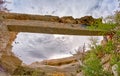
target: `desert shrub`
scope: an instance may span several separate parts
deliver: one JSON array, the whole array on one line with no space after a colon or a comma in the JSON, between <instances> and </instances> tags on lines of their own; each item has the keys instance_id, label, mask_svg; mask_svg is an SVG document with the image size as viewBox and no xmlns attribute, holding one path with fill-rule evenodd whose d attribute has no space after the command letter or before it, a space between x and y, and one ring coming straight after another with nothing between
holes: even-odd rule
<instances>
[{"instance_id":1,"label":"desert shrub","mask_svg":"<svg viewBox=\"0 0 120 76\"><path fill-rule=\"evenodd\" d=\"M96 47L98 42L98 38L96 37L90 37L88 38L90 42L90 44L88 44L90 49L92 50L96 48L94 47Z\"/></svg>"},{"instance_id":2,"label":"desert shrub","mask_svg":"<svg viewBox=\"0 0 120 76\"><path fill-rule=\"evenodd\" d=\"M112 76L111 72L107 71L104 71L101 63L101 58L100 60L101 56L103 56L105 54L114 54L115 47L113 42L111 41L108 42L105 46L97 45L97 41L98 42L96 38L90 38L89 41L90 39L90 44L89 44L91 49L90 52L88 52L84 60L84 67L82 69L85 75L86 76ZM118 62L118 57L116 61L115 58L113 58L112 63L113 64L117 62Z\"/></svg>"},{"instance_id":3,"label":"desert shrub","mask_svg":"<svg viewBox=\"0 0 120 76\"><path fill-rule=\"evenodd\" d=\"M108 71L104 71L103 74L103 76L113 76L113 74L112 73Z\"/></svg>"},{"instance_id":4,"label":"desert shrub","mask_svg":"<svg viewBox=\"0 0 120 76\"><path fill-rule=\"evenodd\" d=\"M104 48L105 49L103 49L106 54L110 54L114 53L115 47L114 43L112 42L114 41L108 41Z\"/></svg>"},{"instance_id":5,"label":"desert shrub","mask_svg":"<svg viewBox=\"0 0 120 76\"><path fill-rule=\"evenodd\" d=\"M84 62L84 67L83 65L82 70L85 76L113 76L111 72L103 70L102 64L101 63L101 59L93 52L91 52L87 54L85 59Z\"/></svg>"},{"instance_id":6,"label":"desert shrub","mask_svg":"<svg viewBox=\"0 0 120 76\"><path fill-rule=\"evenodd\" d=\"M86 76L103 76L103 70L101 62L100 64L100 59L93 53L91 53L89 58L84 61L83 71L85 75Z\"/></svg>"},{"instance_id":7,"label":"desert shrub","mask_svg":"<svg viewBox=\"0 0 120 76\"><path fill-rule=\"evenodd\" d=\"M89 46L91 50L90 49L91 52L97 54L95 55L102 54L104 53L104 48L100 45L98 45L98 38L96 37L91 37L89 38L90 42Z\"/></svg>"},{"instance_id":8,"label":"desert shrub","mask_svg":"<svg viewBox=\"0 0 120 76\"><path fill-rule=\"evenodd\" d=\"M105 46L99 45L97 45L98 39L92 37L88 40L90 40L90 44L89 45L91 49L91 51L95 53L96 54L110 54L114 53L115 48L116 49L115 45L113 41L108 41Z\"/></svg>"},{"instance_id":9,"label":"desert shrub","mask_svg":"<svg viewBox=\"0 0 120 76\"><path fill-rule=\"evenodd\" d=\"M34 69L32 68L19 66L14 72L13 75L18 75L22 76L26 75L31 76L45 76L45 72L42 71L38 69Z\"/></svg>"},{"instance_id":10,"label":"desert shrub","mask_svg":"<svg viewBox=\"0 0 120 76\"><path fill-rule=\"evenodd\" d=\"M112 54L110 61L111 66L117 63L118 61L118 59L117 59L115 54Z\"/></svg>"},{"instance_id":11,"label":"desert shrub","mask_svg":"<svg viewBox=\"0 0 120 76\"><path fill-rule=\"evenodd\" d=\"M111 53L111 57L110 62L111 66L118 63L119 61L120 63L120 55L118 54L114 54L116 53L112 54Z\"/></svg>"},{"instance_id":12,"label":"desert shrub","mask_svg":"<svg viewBox=\"0 0 120 76\"><path fill-rule=\"evenodd\" d=\"M31 75L32 73L32 69L31 69L27 67L24 67L20 66L14 71L13 75Z\"/></svg>"}]
</instances>

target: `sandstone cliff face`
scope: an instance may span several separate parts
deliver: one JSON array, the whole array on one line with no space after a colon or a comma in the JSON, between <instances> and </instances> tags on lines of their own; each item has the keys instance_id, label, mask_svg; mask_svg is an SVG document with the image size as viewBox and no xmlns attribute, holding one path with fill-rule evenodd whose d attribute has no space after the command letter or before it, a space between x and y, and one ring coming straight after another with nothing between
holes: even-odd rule
<instances>
[{"instance_id":1,"label":"sandstone cliff face","mask_svg":"<svg viewBox=\"0 0 120 76\"><path fill-rule=\"evenodd\" d=\"M80 59L84 58L83 57L83 53L79 53L79 56L78 54L76 58L76 54L70 57L62 58L58 59L44 60L40 62L35 62L29 65L24 65L24 67L32 68L36 69L35 68L44 72L45 75L41 75L44 76L84 76L81 74L83 74L81 70L81 66L82 67L78 61L77 58ZM15 70L18 71L20 70Z\"/></svg>"},{"instance_id":2,"label":"sandstone cliff face","mask_svg":"<svg viewBox=\"0 0 120 76\"><path fill-rule=\"evenodd\" d=\"M22 61L16 57L15 56L12 52L12 43L16 37L17 33L13 32L8 32L7 28L2 21L1 23L0 21L0 65L6 69L4 70L10 73L12 73L17 67L21 65Z\"/></svg>"},{"instance_id":3,"label":"sandstone cliff face","mask_svg":"<svg viewBox=\"0 0 120 76\"><path fill-rule=\"evenodd\" d=\"M1 60L1 64L8 72L12 73L17 67L21 65L22 61L18 58L12 53L12 43L16 37L16 34L18 33L10 32L9 35L10 35L8 43L6 47L2 53L1 59L0 60Z\"/></svg>"},{"instance_id":4,"label":"sandstone cliff face","mask_svg":"<svg viewBox=\"0 0 120 76\"><path fill-rule=\"evenodd\" d=\"M1 20L0 22L0 51L1 51L6 47L7 43L9 40L9 33L7 29L7 28Z\"/></svg>"}]
</instances>

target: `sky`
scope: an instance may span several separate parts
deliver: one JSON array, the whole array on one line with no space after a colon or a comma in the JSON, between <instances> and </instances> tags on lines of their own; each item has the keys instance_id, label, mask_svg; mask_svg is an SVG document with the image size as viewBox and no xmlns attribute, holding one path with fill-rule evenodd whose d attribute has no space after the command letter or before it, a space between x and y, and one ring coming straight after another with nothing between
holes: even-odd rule
<instances>
[{"instance_id":1,"label":"sky","mask_svg":"<svg viewBox=\"0 0 120 76\"><path fill-rule=\"evenodd\" d=\"M32 14L47 15L53 15L61 17L64 16L72 16L75 18L79 18L87 15L91 15L96 18L101 17L105 17L109 15L112 15L117 8L119 4L118 2L117 4L117 0L7 0L12 3L7 5L8 9L12 10L9 12L22 13ZM40 61L44 59L60 58L63 57L69 56L71 55L70 52L74 52L78 47L82 47L85 42L86 46L87 46L89 42L88 38L90 37L88 36L79 36L59 35L34 33L19 33L13 44L13 51L17 57L18 56L21 60L23 60L24 63L29 64L35 61ZM97 37L100 39L99 42L103 38L101 37ZM16 44L14 43L17 42Z\"/></svg>"},{"instance_id":2,"label":"sky","mask_svg":"<svg viewBox=\"0 0 120 76\"><path fill-rule=\"evenodd\" d=\"M65 16L72 16L76 18L77 17L81 17L87 15L91 15L95 17L106 16L111 14L115 11L113 10L116 10L119 4L116 2L119 0L89 0L91 1L87 0L34 0L36 1L32 0L10 0L8 1L12 1L12 5L11 3L9 7L10 8L12 12L25 13L37 14L41 14L46 15L46 14L50 15Z\"/></svg>"}]
</instances>

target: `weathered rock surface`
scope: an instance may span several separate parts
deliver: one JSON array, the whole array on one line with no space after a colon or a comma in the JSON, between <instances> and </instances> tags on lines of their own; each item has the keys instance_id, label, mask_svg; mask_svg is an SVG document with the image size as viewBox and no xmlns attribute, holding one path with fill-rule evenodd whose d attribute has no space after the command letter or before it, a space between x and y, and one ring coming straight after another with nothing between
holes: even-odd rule
<instances>
[{"instance_id":1,"label":"weathered rock surface","mask_svg":"<svg viewBox=\"0 0 120 76\"><path fill-rule=\"evenodd\" d=\"M29 65L24 65L26 68L26 66L30 68L37 68L43 71L44 73L45 71L46 76L77 76L75 75L79 76L83 74L81 71L81 67L78 61L77 60L78 56L76 59L76 55L73 56L64 58L56 59L46 60L39 62L35 62ZM79 56L79 59L82 59L80 57L82 56Z\"/></svg>"},{"instance_id":2,"label":"weathered rock surface","mask_svg":"<svg viewBox=\"0 0 120 76\"><path fill-rule=\"evenodd\" d=\"M111 66L109 60L110 62L111 55L110 54L106 54L101 58L101 62L103 65L103 69L106 71L111 71Z\"/></svg>"},{"instance_id":3,"label":"weathered rock surface","mask_svg":"<svg viewBox=\"0 0 120 76\"><path fill-rule=\"evenodd\" d=\"M35 69L35 68L43 71L46 75L47 76L77 76L75 75L81 71L80 68L79 63L78 62L74 62L76 63L67 64L59 66L55 66L45 65L38 64L34 65L36 64L32 65L30 65L26 67L33 68Z\"/></svg>"},{"instance_id":4,"label":"weathered rock surface","mask_svg":"<svg viewBox=\"0 0 120 76\"><path fill-rule=\"evenodd\" d=\"M12 53L12 43L16 37L17 33L15 32L10 32L9 35L10 35L8 43L5 49L3 49L5 50L1 52L2 55L0 59L1 63L1 64L8 72L12 73L17 67L21 65L22 61L18 58Z\"/></svg>"},{"instance_id":5,"label":"weathered rock surface","mask_svg":"<svg viewBox=\"0 0 120 76\"><path fill-rule=\"evenodd\" d=\"M4 25L4 24L1 20L0 23L0 51L4 51L3 50L6 46L9 40L9 32L6 25Z\"/></svg>"},{"instance_id":6,"label":"weathered rock surface","mask_svg":"<svg viewBox=\"0 0 120 76\"><path fill-rule=\"evenodd\" d=\"M65 17L61 17L59 22L66 23L77 24L77 21L71 16L63 16Z\"/></svg>"},{"instance_id":7,"label":"weathered rock surface","mask_svg":"<svg viewBox=\"0 0 120 76\"><path fill-rule=\"evenodd\" d=\"M74 57L68 57L64 58L58 59L44 60L40 62L35 62L30 65L35 65L39 64L44 65L57 66L59 66L71 63L77 62L76 58Z\"/></svg>"},{"instance_id":8,"label":"weathered rock surface","mask_svg":"<svg viewBox=\"0 0 120 76\"><path fill-rule=\"evenodd\" d=\"M12 43L16 37L17 33L13 32L9 32L7 29L6 24L5 26L3 22L0 22L0 65L5 68L5 71L12 73L17 67L21 65L22 61L16 57L15 56L12 52Z\"/></svg>"},{"instance_id":9,"label":"weathered rock surface","mask_svg":"<svg viewBox=\"0 0 120 76\"><path fill-rule=\"evenodd\" d=\"M95 21L100 20L102 23L102 19L96 19L91 16L87 16L79 18L74 19L72 16L65 16L61 17L61 18L57 16L45 15L35 15L25 14L11 13L0 13L3 17L5 19L10 19L23 20L34 20L47 21L56 22L65 23L78 24L83 24L90 25L94 23Z\"/></svg>"},{"instance_id":10,"label":"weathered rock surface","mask_svg":"<svg viewBox=\"0 0 120 76\"><path fill-rule=\"evenodd\" d=\"M0 60L1 62L0 63L6 70L8 72L12 73L17 67L21 65L21 61L16 57L11 55L2 55L2 56Z\"/></svg>"}]
</instances>

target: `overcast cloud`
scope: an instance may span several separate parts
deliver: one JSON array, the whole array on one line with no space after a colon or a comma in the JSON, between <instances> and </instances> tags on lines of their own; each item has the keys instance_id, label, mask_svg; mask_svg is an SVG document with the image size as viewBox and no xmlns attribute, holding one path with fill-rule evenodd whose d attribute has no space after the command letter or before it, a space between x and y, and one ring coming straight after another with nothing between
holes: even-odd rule
<instances>
[{"instance_id":1,"label":"overcast cloud","mask_svg":"<svg viewBox=\"0 0 120 76\"><path fill-rule=\"evenodd\" d=\"M68 15L76 17L79 17L87 15L94 15L92 16L97 17L104 16L112 14L114 10L116 10L118 5L117 0L18 0L20 1L16 0L13 0L11 5L9 7L11 8L12 12L25 13L38 14L42 14L46 15L47 14L52 15L63 16Z\"/></svg>"},{"instance_id":2,"label":"overcast cloud","mask_svg":"<svg viewBox=\"0 0 120 76\"><path fill-rule=\"evenodd\" d=\"M36 14L45 15L49 15L64 16L72 16L76 18L81 17L87 15L91 15L95 17L98 17L105 16L113 14L115 10L116 10L118 5L117 0L7 0L11 2L13 2L7 6L11 11L12 12L23 13ZM84 37L76 36L69 36L65 35L59 36L56 35L42 34L19 33L16 40L17 44L13 43L13 52L23 60L25 64L26 63L29 64L34 61L39 61L45 59L52 58L56 58L70 55L69 52L72 51L73 51L80 46L82 46L85 42L87 46L88 41L88 37L82 36ZM99 37L100 39L102 38L100 37Z\"/></svg>"}]
</instances>

